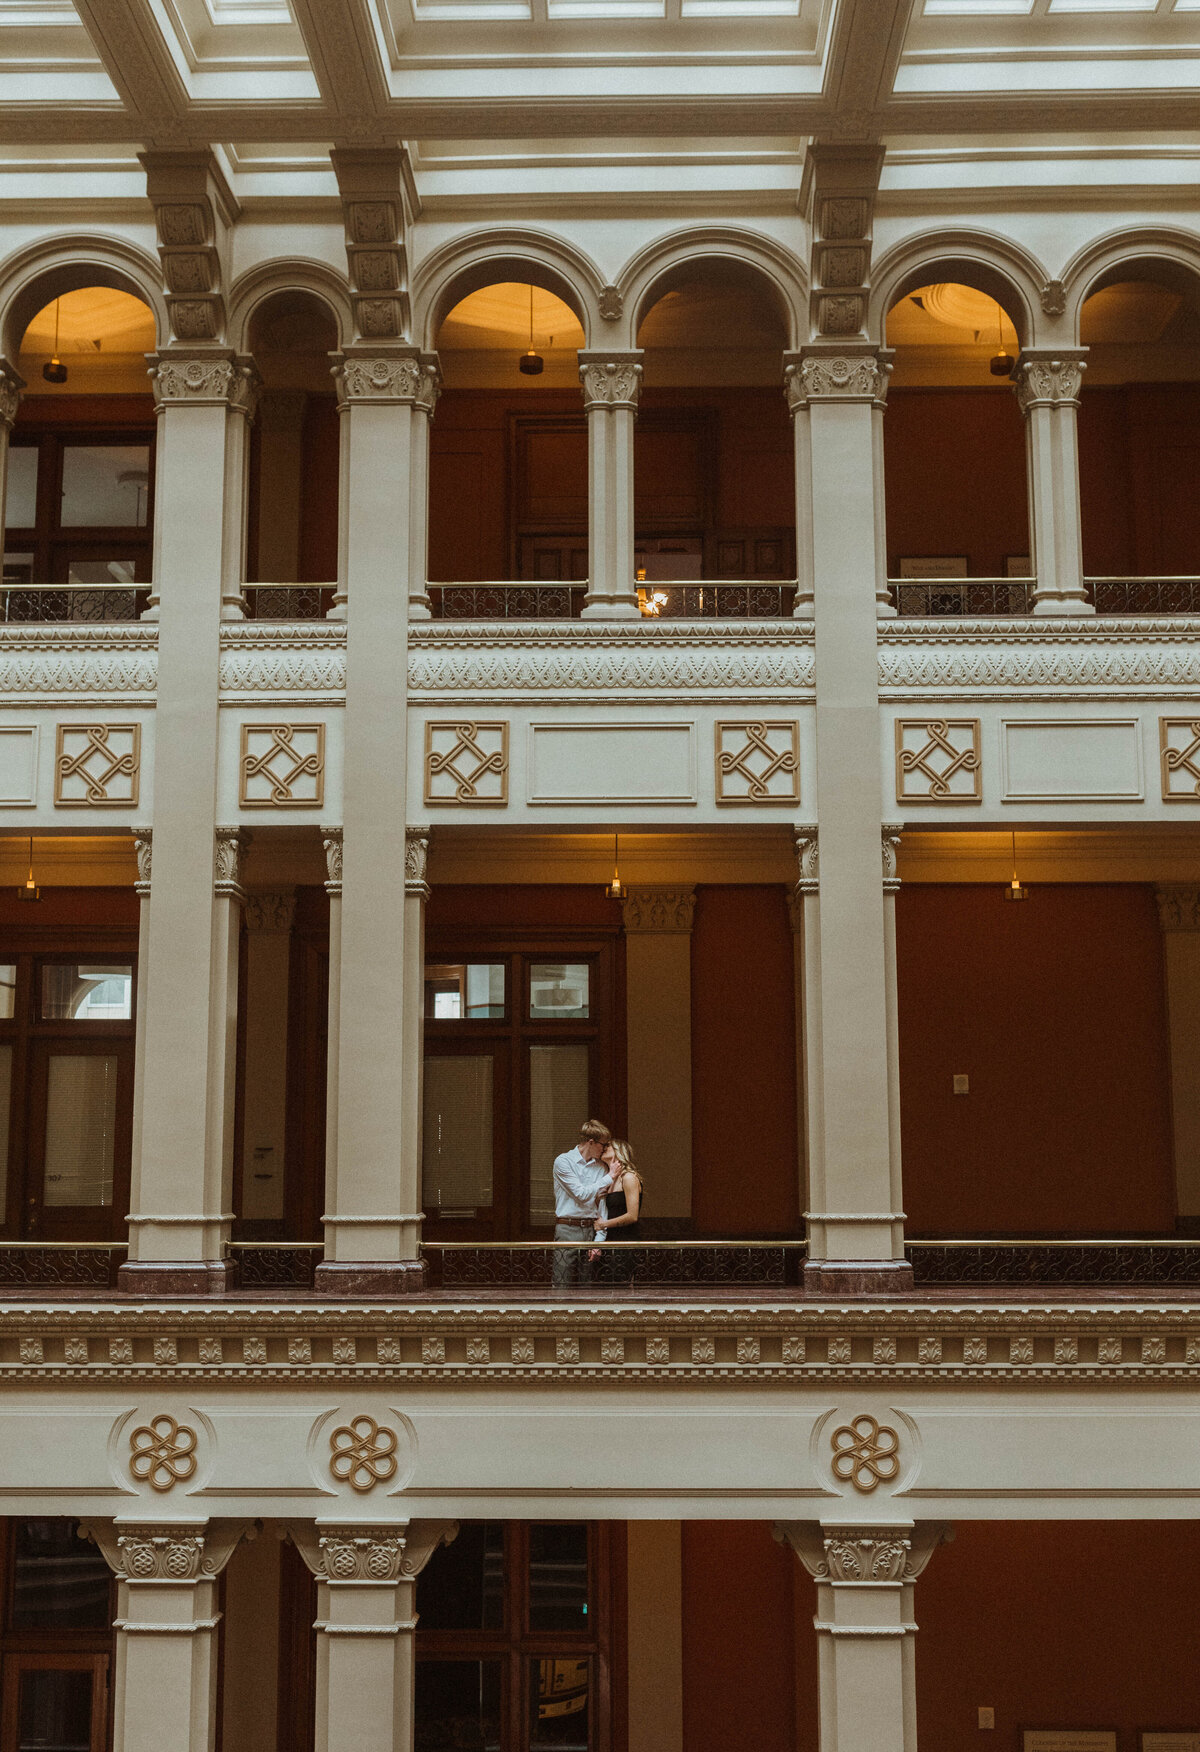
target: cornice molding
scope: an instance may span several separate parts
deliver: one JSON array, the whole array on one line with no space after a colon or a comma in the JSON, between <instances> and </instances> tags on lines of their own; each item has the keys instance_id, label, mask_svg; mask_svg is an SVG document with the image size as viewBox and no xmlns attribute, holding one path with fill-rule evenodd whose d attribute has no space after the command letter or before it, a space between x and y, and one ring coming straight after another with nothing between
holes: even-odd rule
<instances>
[{"instance_id":1,"label":"cornice molding","mask_svg":"<svg viewBox=\"0 0 1200 1752\"><path fill-rule=\"evenodd\" d=\"M1123 698L1186 699L1200 696L1200 667L1196 660L1200 618L1183 617L1035 619L993 618L948 622L900 618L879 623L880 690L890 700L970 696L981 699Z\"/></svg>"},{"instance_id":2,"label":"cornice molding","mask_svg":"<svg viewBox=\"0 0 1200 1752\"><path fill-rule=\"evenodd\" d=\"M0 691L7 699L43 705L72 704L153 704L156 686L157 654L157 627L140 624L66 628L61 624L0 627Z\"/></svg>"},{"instance_id":3,"label":"cornice molding","mask_svg":"<svg viewBox=\"0 0 1200 1752\"><path fill-rule=\"evenodd\" d=\"M452 1380L471 1384L700 1381L794 1386L809 1382L915 1382L952 1387L1088 1382L1125 1386L1164 1381L1200 1382L1200 1302L1121 1304L902 1304L890 1308L786 1302L625 1307L610 1303L528 1304L516 1301L471 1307L220 1305L179 1308L48 1304L0 1307L0 1378L8 1383L83 1382L354 1384Z\"/></svg>"}]
</instances>

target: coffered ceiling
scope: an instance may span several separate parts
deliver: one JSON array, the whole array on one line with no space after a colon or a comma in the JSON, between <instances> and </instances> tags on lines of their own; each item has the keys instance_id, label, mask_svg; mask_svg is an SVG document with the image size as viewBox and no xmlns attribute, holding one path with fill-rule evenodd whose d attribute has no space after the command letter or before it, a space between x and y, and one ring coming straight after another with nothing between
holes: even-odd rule
<instances>
[{"instance_id":1,"label":"coffered ceiling","mask_svg":"<svg viewBox=\"0 0 1200 1752\"><path fill-rule=\"evenodd\" d=\"M1097 157L1134 163L1134 180L1154 180L1161 165L1192 166L1200 147L1195 89L1200 76L1200 0L73 0L0 0L0 169L8 171L0 198L23 199L23 175L61 177L61 194L137 191L135 151L145 146L216 145L240 200L333 196L328 146L407 141L423 200L462 200L465 182L485 198L489 176L508 193L551 194L588 165L620 196L685 184L687 166L704 165L705 189L794 190L807 139L885 140L900 183L907 165L999 164L1011 184L1022 155L1074 167Z\"/></svg>"}]
</instances>

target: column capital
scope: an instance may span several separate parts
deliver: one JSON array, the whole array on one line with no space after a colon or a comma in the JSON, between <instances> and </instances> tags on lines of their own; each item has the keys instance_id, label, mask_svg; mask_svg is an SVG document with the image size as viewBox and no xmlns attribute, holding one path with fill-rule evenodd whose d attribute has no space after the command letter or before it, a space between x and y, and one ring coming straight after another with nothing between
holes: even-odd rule
<instances>
[{"instance_id":1,"label":"column capital","mask_svg":"<svg viewBox=\"0 0 1200 1752\"><path fill-rule=\"evenodd\" d=\"M342 888L343 829L339 826L324 826L321 830L323 846L326 860L327 878L325 885L326 892L332 896L341 896Z\"/></svg>"},{"instance_id":2,"label":"column capital","mask_svg":"<svg viewBox=\"0 0 1200 1752\"><path fill-rule=\"evenodd\" d=\"M381 405L409 405L432 417L441 389L440 365L436 353L425 353L413 348L363 346L334 355L333 375L336 381L340 408L362 403Z\"/></svg>"},{"instance_id":3,"label":"column capital","mask_svg":"<svg viewBox=\"0 0 1200 1752\"><path fill-rule=\"evenodd\" d=\"M812 1522L777 1522L773 1530L777 1541L789 1545L815 1580L828 1583L893 1584L914 1581L924 1572L937 1545L953 1540L953 1528L948 1523L936 1522L830 1526Z\"/></svg>"},{"instance_id":4,"label":"column capital","mask_svg":"<svg viewBox=\"0 0 1200 1752\"><path fill-rule=\"evenodd\" d=\"M1200 886L1181 884L1158 884L1155 890L1160 926L1164 934L1194 933L1200 931Z\"/></svg>"},{"instance_id":5,"label":"column capital","mask_svg":"<svg viewBox=\"0 0 1200 1752\"><path fill-rule=\"evenodd\" d=\"M138 898L147 898L150 892L152 856L152 827L145 825L133 827L131 831L138 871L138 879L134 885Z\"/></svg>"},{"instance_id":6,"label":"column capital","mask_svg":"<svg viewBox=\"0 0 1200 1752\"><path fill-rule=\"evenodd\" d=\"M1078 405L1088 349L1042 349L1026 348L1021 351L1013 371L1014 392L1022 412L1027 414L1033 407Z\"/></svg>"},{"instance_id":7,"label":"column capital","mask_svg":"<svg viewBox=\"0 0 1200 1752\"><path fill-rule=\"evenodd\" d=\"M317 1522L288 1522L287 1531L310 1571L320 1580L332 1584L392 1584L416 1580L439 1545L452 1543L459 1531L459 1523L451 1520L419 1520L381 1524Z\"/></svg>"},{"instance_id":8,"label":"column capital","mask_svg":"<svg viewBox=\"0 0 1200 1752\"><path fill-rule=\"evenodd\" d=\"M797 861L797 878L793 892L798 896L808 893L817 893L819 888L819 852L818 827L815 825L794 830L794 848Z\"/></svg>"},{"instance_id":9,"label":"column capital","mask_svg":"<svg viewBox=\"0 0 1200 1752\"><path fill-rule=\"evenodd\" d=\"M898 853L904 829L904 823L891 822L882 824L881 831L882 874L884 893L896 893L901 885L898 873Z\"/></svg>"},{"instance_id":10,"label":"column capital","mask_svg":"<svg viewBox=\"0 0 1200 1752\"><path fill-rule=\"evenodd\" d=\"M430 835L428 828L408 826L405 835L405 891L407 895L414 895L427 900L430 892L426 879L427 860Z\"/></svg>"},{"instance_id":11,"label":"column capital","mask_svg":"<svg viewBox=\"0 0 1200 1752\"><path fill-rule=\"evenodd\" d=\"M218 826L214 831L214 892L218 895L244 901L244 894L239 881L239 860L249 844L249 833L239 826Z\"/></svg>"},{"instance_id":12,"label":"column capital","mask_svg":"<svg viewBox=\"0 0 1200 1752\"><path fill-rule=\"evenodd\" d=\"M219 348L173 347L148 356L150 363L150 374L157 413L168 407L201 407L224 406L249 418L254 414L261 387L261 380L250 357Z\"/></svg>"},{"instance_id":13,"label":"column capital","mask_svg":"<svg viewBox=\"0 0 1200 1752\"><path fill-rule=\"evenodd\" d=\"M245 916L248 930L260 935L286 936L291 932L296 906L296 897L294 889L272 892L256 892L245 894Z\"/></svg>"},{"instance_id":14,"label":"column capital","mask_svg":"<svg viewBox=\"0 0 1200 1752\"><path fill-rule=\"evenodd\" d=\"M622 904L623 924L626 934L687 935L692 932L696 897L694 886L658 885L640 885L628 889Z\"/></svg>"},{"instance_id":15,"label":"column capital","mask_svg":"<svg viewBox=\"0 0 1200 1752\"><path fill-rule=\"evenodd\" d=\"M636 411L640 395L643 371L641 350L616 351L612 350L587 351L581 350L577 354L585 412L595 408L624 408Z\"/></svg>"},{"instance_id":16,"label":"column capital","mask_svg":"<svg viewBox=\"0 0 1200 1752\"><path fill-rule=\"evenodd\" d=\"M18 410L21 392L26 386L25 381L10 362L0 358L0 429L10 430L15 421Z\"/></svg>"},{"instance_id":17,"label":"column capital","mask_svg":"<svg viewBox=\"0 0 1200 1752\"><path fill-rule=\"evenodd\" d=\"M893 357L891 350L869 347L843 347L835 349L814 345L784 354L784 389L790 410L794 414L816 401L866 402L879 407L884 406Z\"/></svg>"},{"instance_id":18,"label":"column capital","mask_svg":"<svg viewBox=\"0 0 1200 1752\"><path fill-rule=\"evenodd\" d=\"M221 1519L210 1521L176 1519L164 1522L111 1520L106 1518L81 1522L81 1532L97 1544L113 1572L122 1580L132 1583L191 1583L215 1579L222 1571L234 1550L253 1525L248 1519Z\"/></svg>"}]
</instances>

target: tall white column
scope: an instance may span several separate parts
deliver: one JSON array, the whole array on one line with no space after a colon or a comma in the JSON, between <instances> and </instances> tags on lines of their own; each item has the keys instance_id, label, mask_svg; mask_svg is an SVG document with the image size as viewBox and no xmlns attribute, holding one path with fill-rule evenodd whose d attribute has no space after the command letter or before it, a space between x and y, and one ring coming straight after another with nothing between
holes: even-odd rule
<instances>
[{"instance_id":1,"label":"tall white column","mask_svg":"<svg viewBox=\"0 0 1200 1752\"><path fill-rule=\"evenodd\" d=\"M278 1222L285 1214L285 1172L287 1117L288 1018L291 936L296 902L294 890L247 894L245 907L246 937L243 1122L240 1220Z\"/></svg>"},{"instance_id":2,"label":"tall white column","mask_svg":"<svg viewBox=\"0 0 1200 1752\"><path fill-rule=\"evenodd\" d=\"M220 1573L250 1524L244 1521L197 1521L175 1519L161 1523L93 1522L87 1525L119 1579L113 1700L113 1752L214 1752L217 1726L217 1671Z\"/></svg>"},{"instance_id":3,"label":"tall white column","mask_svg":"<svg viewBox=\"0 0 1200 1752\"><path fill-rule=\"evenodd\" d=\"M800 1145L800 1210L825 1209L821 1057L820 912L818 834L815 826L796 830L797 879L788 901L793 935L798 1126Z\"/></svg>"},{"instance_id":4,"label":"tall white column","mask_svg":"<svg viewBox=\"0 0 1200 1752\"><path fill-rule=\"evenodd\" d=\"M634 428L642 378L642 352L579 352L578 357L588 431L589 479L589 586L582 614L586 619L638 619L639 615L635 575Z\"/></svg>"},{"instance_id":5,"label":"tall white column","mask_svg":"<svg viewBox=\"0 0 1200 1752\"><path fill-rule=\"evenodd\" d=\"M789 366L785 370L785 392L793 422L794 463L795 543L797 571L797 583L793 614L796 619L813 620L814 610L812 525L812 481L811 426L806 388L800 371Z\"/></svg>"},{"instance_id":6,"label":"tall white column","mask_svg":"<svg viewBox=\"0 0 1200 1752\"><path fill-rule=\"evenodd\" d=\"M25 386L24 381L8 361L0 358L0 560L3 556L6 520L9 440L18 411L21 391Z\"/></svg>"},{"instance_id":7,"label":"tall white column","mask_svg":"<svg viewBox=\"0 0 1200 1752\"><path fill-rule=\"evenodd\" d=\"M428 620L433 617L428 585L429 514L429 491L431 426L441 388L440 368L437 353L421 353L422 374L421 393L416 398L411 441L411 512L409 550L409 611L411 620Z\"/></svg>"},{"instance_id":8,"label":"tall white column","mask_svg":"<svg viewBox=\"0 0 1200 1752\"><path fill-rule=\"evenodd\" d=\"M790 398L806 406L810 429L811 502L816 674L816 813L820 836L819 887L804 890L805 986L809 1180L807 1285L821 1292L848 1293L904 1288L912 1279L904 1257L900 1201L891 953L884 900L877 639L878 603L886 588L879 466L879 426L889 361L872 351L814 346L790 357ZM810 876L817 881L814 846Z\"/></svg>"},{"instance_id":9,"label":"tall white column","mask_svg":"<svg viewBox=\"0 0 1200 1752\"><path fill-rule=\"evenodd\" d=\"M1014 391L1026 420L1030 543L1036 585L1032 612L1043 615L1092 614L1095 608L1087 598L1083 575L1077 420L1086 349L1048 351L1024 349L1014 370Z\"/></svg>"},{"instance_id":10,"label":"tall white column","mask_svg":"<svg viewBox=\"0 0 1200 1752\"><path fill-rule=\"evenodd\" d=\"M316 1752L411 1752L414 1742L416 1579L437 1547L457 1536L457 1523L444 1521L397 1522L385 1524L295 1523L290 1534L318 1582Z\"/></svg>"},{"instance_id":11,"label":"tall white column","mask_svg":"<svg viewBox=\"0 0 1200 1752\"><path fill-rule=\"evenodd\" d=\"M405 905L405 980L401 1067L407 1123L401 1147L401 1203L412 1213L422 1213L422 1147L425 935L426 909L430 891L426 878L430 834L425 829L409 827L406 834Z\"/></svg>"},{"instance_id":12,"label":"tall white column","mask_svg":"<svg viewBox=\"0 0 1200 1752\"><path fill-rule=\"evenodd\" d=\"M642 1157L654 1167L654 1217L689 1218L692 1207L691 947L696 892L693 887L641 886L629 889L622 908L626 945L627 1103L629 1131Z\"/></svg>"},{"instance_id":13,"label":"tall white column","mask_svg":"<svg viewBox=\"0 0 1200 1752\"><path fill-rule=\"evenodd\" d=\"M337 1181L338 1103L338 1070L340 1047L341 945L343 828L330 825L321 829L326 860L327 878L324 886L329 899L329 942L327 1010L325 1182L328 1197L333 1196Z\"/></svg>"},{"instance_id":14,"label":"tall white column","mask_svg":"<svg viewBox=\"0 0 1200 1752\"><path fill-rule=\"evenodd\" d=\"M337 369L347 445L345 582L348 601L340 956L337 971L336 1099L331 1105L323 1262L317 1268L317 1285L331 1293L403 1293L424 1283L419 1250L421 1214L401 1165L416 1159L419 1106L398 1067L406 1035L405 1002L412 978L406 939L407 672L408 594L417 486L412 467L415 435L426 428L434 387L422 355L410 348L392 347L373 352L357 346L341 357Z\"/></svg>"},{"instance_id":15,"label":"tall white column","mask_svg":"<svg viewBox=\"0 0 1200 1752\"><path fill-rule=\"evenodd\" d=\"M230 1219L238 903L236 830L216 828L220 630L222 616L240 614L246 499L246 429L257 389L251 365L224 349L172 349L155 357L152 370L158 417L153 615L159 622L155 754L154 882L151 889L141 1025L144 1033L130 1220L130 1255L120 1281L145 1293L222 1290L227 1278L222 1256Z\"/></svg>"},{"instance_id":16,"label":"tall white column","mask_svg":"<svg viewBox=\"0 0 1200 1752\"><path fill-rule=\"evenodd\" d=\"M1200 886L1165 884L1157 888L1158 911L1163 938L1167 998L1177 1222L1180 1232L1200 1236L1200 1053L1196 1052L1200 1031Z\"/></svg>"},{"instance_id":17,"label":"tall white column","mask_svg":"<svg viewBox=\"0 0 1200 1752\"><path fill-rule=\"evenodd\" d=\"M944 1525L901 1523L882 1526L828 1526L796 1522L777 1524L776 1536L789 1544L817 1583L817 1611L814 1622L818 1637L819 1752L917 1752L914 1586L938 1543L949 1535Z\"/></svg>"}]
</instances>

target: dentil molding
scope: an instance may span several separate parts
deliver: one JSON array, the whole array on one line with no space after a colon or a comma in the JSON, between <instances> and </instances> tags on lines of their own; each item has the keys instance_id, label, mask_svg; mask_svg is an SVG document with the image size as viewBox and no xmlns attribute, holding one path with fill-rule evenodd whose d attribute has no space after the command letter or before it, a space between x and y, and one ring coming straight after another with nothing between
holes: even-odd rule
<instances>
[{"instance_id":1,"label":"dentil molding","mask_svg":"<svg viewBox=\"0 0 1200 1752\"><path fill-rule=\"evenodd\" d=\"M0 1380L35 1387L47 1381L243 1384L253 1381L291 1384L443 1381L548 1384L721 1380L792 1387L809 1382L921 1382L949 1387L1078 1383L1134 1385L1163 1381L1200 1383L1200 1303L1012 1305L953 1303L883 1307L785 1302L724 1304L699 1301L662 1306L522 1303L516 1299L484 1305L444 1307L219 1304L178 1308L56 1304L0 1306Z\"/></svg>"}]
</instances>

